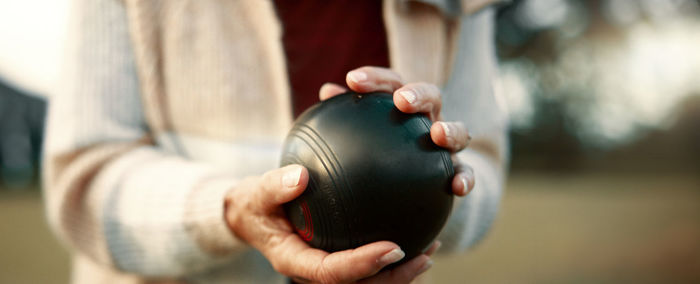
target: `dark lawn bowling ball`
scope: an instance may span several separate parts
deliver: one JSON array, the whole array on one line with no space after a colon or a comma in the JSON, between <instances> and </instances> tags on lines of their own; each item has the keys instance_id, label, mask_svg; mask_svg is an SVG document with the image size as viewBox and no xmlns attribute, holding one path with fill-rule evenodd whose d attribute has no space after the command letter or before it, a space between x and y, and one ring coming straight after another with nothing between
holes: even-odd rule
<instances>
[{"instance_id":1,"label":"dark lawn bowling ball","mask_svg":"<svg viewBox=\"0 0 700 284\"><path fill-rule=\"evenodd\" d=\"M387 240L397 243L406 254L405 261L420 254L431 244L446 222L452 207L451 181L454 172L449 152L435 145L430 138L429 132L431 121L423 115L402 113L395 107L391 95L384 93L372 93L368 94L346 93L316 104L303 113L296 121L284 144L281 165L298 164L305 166L310 174L308 187L300 197L285 205L285 212L299 235L313 247L331 252L354 248L374 241Z\"/></svg>"}]
</instances>

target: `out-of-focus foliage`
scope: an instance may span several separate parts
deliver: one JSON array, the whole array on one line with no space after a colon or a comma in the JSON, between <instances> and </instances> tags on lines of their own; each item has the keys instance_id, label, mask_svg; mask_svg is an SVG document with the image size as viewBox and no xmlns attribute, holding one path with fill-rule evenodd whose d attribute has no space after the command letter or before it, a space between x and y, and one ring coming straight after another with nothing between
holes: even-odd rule
<instances>
[{"instance_id":1,"label":"out-of-focus foliage","mask_svg":"<svg viewBox=\"0 0 700 284\"><path fill-rule=\"evenodd\" d=\"M43 134L43 130L46 104L43 99L29 96L3 84L0 80L0 188L24 188L33 187L37 181L39 163Z\"/></svg>"},{"instance_id":2,"label":"out-of-focus foliage","mask_svg":"<svg viewBox=\"0 0 700 284\"><path fill-rule=\"evenodd\" d=\"M666 148L662 145L648 145L651 153L658 152L668 157L665 162L698 168L698 162L680 161L670 156L699 156L698 117L692 114L699 109L700 80L696 79L700 71L700 32L700 1L680 0L663 1L645 0L641 1L619 0L586 1L570 0L526 0L513 2L499 10L497 38L501 60L501 84L509 105L512 122L513 155L517 159L514 168L531 167L531 163L543 162L546 168L568 169L585 167L587 161L645 143L655 135L670 136L663 139L689 141L678 148ZM644 155L650 153L643 146L638 154Z\"/></svg>"}]
</instances>

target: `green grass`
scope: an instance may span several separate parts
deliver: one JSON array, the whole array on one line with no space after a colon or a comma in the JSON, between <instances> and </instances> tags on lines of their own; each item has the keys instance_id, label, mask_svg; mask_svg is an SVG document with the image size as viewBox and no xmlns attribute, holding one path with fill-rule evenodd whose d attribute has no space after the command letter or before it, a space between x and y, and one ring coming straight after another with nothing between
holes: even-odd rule
<instances>
[{"instance_id":1,"label":"green grass","mask_svg":"<svg viewBox=\"0 0 700 284\"><path fill-rule=\"evenodd\" d=\"M516 175L510 179L499 218L489 236L469 253L439 257L427 276L436 283L700 283L700 179L688 176L566 176ZM40 197L36 192L28 193L0 192L0 283L64 283L68 281L70 265L68 255L49 232L44 220Z\"/></svg>"}]
</instances>

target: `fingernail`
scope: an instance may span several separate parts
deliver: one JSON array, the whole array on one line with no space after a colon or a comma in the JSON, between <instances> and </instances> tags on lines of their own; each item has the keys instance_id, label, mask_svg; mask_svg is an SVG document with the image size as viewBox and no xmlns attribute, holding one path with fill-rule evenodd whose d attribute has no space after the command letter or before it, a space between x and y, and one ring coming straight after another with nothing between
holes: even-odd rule
<instances>
[{"instance_id":1,"label":"fingernail","mask_svg":"<svg viewBox=\"0 0 700 284\"><path fill-rule=\"evenodd\" d=\"M468 182L464 175L460 175L461 182L463 183L463 188L462 186L461 194L464 195L467 193L468 187Z\"/></svg>"},{"instance_id":2,"label":"fingernail","mask_svg":"<svg viewBox=\"0 0 700 284\"><path fill-rule=\"evenodd\" d=\"M445 134L445 135L448 139L452 137L451 129L450 128L448 124L444 122L439 122Z\"/></svg>"},{"instance_id":3,"label":"fingernail","mask_svg":"<svg viewBox=\"0 0 700 284\"><path fill-rule=\"evenodd\" d=\"M345 91L345 88L336 84L329 82L327 82L323 84L320 89L321 91L319 92L323 92L327 90L330 91L330 90Z\"/></svg>"},{"instance_id":4,"label":"fingernail","mask_svg":"<svg viewBox=\"0 0 700 284\"><path fill-rule=\"evenodd\" d=\"M417 274L420 274L426 271L431 268L433 264L433 260L429 259L429 260L425 262L421 268L419 270Z\"/></svg>"},{"instance_id":5,"label":"fingernail","mask_svg":"<svg viewBox=\"0 0 700 284\"><path fill-rule=\"evenodd\" d=\"M358 83L359 83L366 80L368 76L367 75L367 74L361 71L351 71L348 75L351 80L352 81Z\"/></svg>"},{"instance_id":6,"label":"fingernail","mask_svg":"<svg viewBox=\"0 0 700 284\"><path fill-rule=\"evenodd\" d=\"M300 178L302 169L298 167L296 169L290 170L283 175L282 181L285 187L294 187L298 185L299 183Z\"/></svg>"},{"instance_id":7,"label":"fingernail","mask_svg":"<svg viewBox=\"0 0 700 284\"><path fill-rule=\"evenodd\" d=\"M399 92L399 93L409 104L413 104L417 99L417 97L414 91L408 90L404 90Z\"/></svg>"},{"instance_id":8,"label":"fingernail","mask_svg":"<svg viewBox=\"0 0 700 284\"><path fill-rule=\"evenodd\" d=\"M469 187L469 181L473 182L472 183L472 190L475 182L475 178L474 174L473 169L472 169L468 167L464 170L463 174L465 177L465 194L469 193L469 192L471 189Z\"/></svg>"},{"instance_id":9,"label":"fingernail","mask_svg":"<svg viewBox=\"0 0 700 284\"><path fill-rule=\"evenodd\" d=\"M332 84L327 82L322 85L320 89L320 93L323 93L326 89L334 87L333 86Z\"/></svg>"},{"instance_id":10,"label":"fingernail","mask_svg":"<svg viewBox=\"0 0 700 284\"><path fill-rule=\"evenodd\" d=\"M447 142L451 144L454 140L452 131L448 123L443 122L439 122L439 123L443 130L444 131Z\"/></svg>"},{"instance_id":11,"label":"fingernail","mask_svg":"<svg viewBox=\"0 0 700 284\"><path fill-rule=\"evenodd\" d=\"M405 255L405 253L399 248L397 248L385 254L378 259L378 263L382 266L388 265L389 264L394 263L402 259Z\"/></svg>"}]
</instances>

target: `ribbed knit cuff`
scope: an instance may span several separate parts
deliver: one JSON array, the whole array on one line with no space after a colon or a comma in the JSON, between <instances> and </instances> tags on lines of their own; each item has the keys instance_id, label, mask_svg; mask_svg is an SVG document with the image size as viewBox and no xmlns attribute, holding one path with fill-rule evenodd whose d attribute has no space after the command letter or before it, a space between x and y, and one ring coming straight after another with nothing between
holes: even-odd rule
<instances>
[{"instance_id":1,"label":"ribbed knit cuff","mask_svg":"<svg viewBox=\"0 0 700 284\"><path fill-rule=\"evenodd\" d=\"M449 252L462 251L476 244L486 233L489 229L498 211L502 190L502 182L498 171L493 162L480 153L471 149L466 149L457 154L461 161L474 169L475 179L475 185L472 191L465 197L455 199L455 203L449 220L438 238L442 241L443 245L441 252Z\"/></svg>"},{"instance_id":2,"label":"ribbed knit cuff","mask_svg":"<svg viewBox=\"0 0 700 284\"><path fill-rule=\"evenodd\" d=\"M226 177L216 177L212 178L208 178L199 184L193 189L188 198L183 218L188 233L192 237L202 250L213 256L225 256L244 246L244 243L237 239L230 230L225 219L224 210L224 202L226 194L237 182L236 178Z\"/></svg>"}]
</instances>

